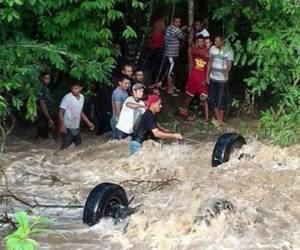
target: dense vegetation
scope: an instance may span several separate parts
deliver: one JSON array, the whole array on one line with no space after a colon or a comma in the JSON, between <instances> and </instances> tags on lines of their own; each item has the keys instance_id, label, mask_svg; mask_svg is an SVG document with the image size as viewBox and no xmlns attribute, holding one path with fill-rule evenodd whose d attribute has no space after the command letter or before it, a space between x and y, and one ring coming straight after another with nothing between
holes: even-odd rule
<instances>
[{"instance_id":1,"label":"dense vegetation","mask_svg":"<svg viewBox=\"0 0 300 250\"><path fill-rule=\"evenodd\" d=\"M300 139L300 88L299 84L300 76L300 28L299 24L300 8L300 2L291 0L263 0L247 1L225 0L223 6L215 11L215 19L223 20L227 39L234 43L236 55L236 64L243 68L247 68L247 74L244 81L247 85L249 90L254 97L260 97L264 96L265 100L269 106L266 110L262 112L260 120L260 132L263 137L269 138L276 143L285 146L298 142Z\"/></svg>"},{"instance_id":2,"label":"dense vegetation","mask_svg":"<svg viewBox=\"0 0 300 250\"><path fill-rule=\"evenodd\" d=\"M144 1L102 0L90 0L86 1L70 0L45 1L41 0L0 0L0 115L2 123L7 114L15 110L20 110L29 119L33 119L36 113L36 94L39 86L38 75L41 70L51 70L55 76L63 74L65 76L83 80L87 83L96 82L100 84L107 84L110 73L115 62L116 51L113 47L113 42L121 38L142 40L143 36L149 34L149 22L155 8L158 9L159 0ZM236 68L245 74L244 82L253 98L263 97L268 106L261 114L260 125L261 135L283 146L298 142L300 137L300 112L299 108L300 98L299 80L300 76L300 27L298 23L300 11L300 2L291 0L261 0L249 1L226 0L209 2L215 20L222 22L227 39L231 41L236 54ZM165 0L164 3L180 3L185 1L175 0ZM176 12L184 11L177 8Z\"/></svg>"},{"instance_id":3,"label":"dense vegetation","mask_svg":"<svg viewBox=\"0 0 300 250\"><path fill-rule=\"evenodd\" d=\"M93 80L106 83L112 67L115 61L113 57L116 52L112 48L113 33L110 28L113 22L117 20L122 20L121 35L127 38L136 37L136 32L127 24L122 12L116 10L116 1L112 0L92 1L61 0L51 1L33 0L29 1L15 0L2 0L0 4L0 23L1 27L0 36L0 115L2 116L13 108L18 109L24 106L28 118L34 118L36 110L36 93L38 82L38 75L41 70L57 70L63 72L72 77L79 79ZM132 1L133 8L144 8L143 4L136 1Z\"/></svg>"}]
</instances>

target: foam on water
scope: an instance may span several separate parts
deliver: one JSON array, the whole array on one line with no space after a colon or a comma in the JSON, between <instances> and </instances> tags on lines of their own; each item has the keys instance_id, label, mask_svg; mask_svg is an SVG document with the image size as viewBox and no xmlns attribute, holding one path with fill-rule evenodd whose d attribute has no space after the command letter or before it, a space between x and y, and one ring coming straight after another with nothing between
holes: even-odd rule
<instances>
[{"instance_id":1,"label":"foam on water","mask_svg":"<svg viewBox=\"0 0 300 250\"><path fill-rule=\"evenodd\" d=\"M300 184L299 169L300 163L299 146L283 149L267 145L248 138L248 145L243 147L240 152L252 157L238 158L238 154L228 162L217 168L211 168L211 156L214 142L200 143L196 145L172 144L161 144L150 141L145 143L141 152L129 157L127 148L128 142L106 142L85 138L81 147L58 151L57 145L47 144L39 146L20 141L17 146L12 144L7 149L6 156L2 163L7 174L10 189L21 198L33 204L35 199L41 204L57 204L61 205L76 204L83 204L92 188L101 182L112 182L121 184L127 192L129 198L135 196L131 206L141 205L136 213L116 225L112 219L105 219L91 228L82 223L82 209L57 209L39 208L38 212L51 218L54 222L53 228L64 234L65 238L55 234L43 234L35 237L41 244L41 249L80 249L84 250L97 249L163 249L216 249L220 250L235 249L265 249L300 249ZM194 222L200 207L204 202L214 198L229 200L236 208L235 212L222 211L220 215L212 219L210 224ZM22 208L23 205L15 201L9 203L9 207L4 207L4 203L0 204L2 211L12 212L12 208ZM2 228L3 235L8 228Z\"/></svg>"}]
</instances>

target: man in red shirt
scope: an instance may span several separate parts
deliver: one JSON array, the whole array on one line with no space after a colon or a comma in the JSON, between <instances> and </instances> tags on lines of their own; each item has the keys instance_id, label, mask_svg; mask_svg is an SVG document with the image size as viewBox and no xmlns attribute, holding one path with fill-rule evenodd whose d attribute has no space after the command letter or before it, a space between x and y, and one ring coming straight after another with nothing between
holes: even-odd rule
<instances>
[{"instance_id":1,"label":"man in red shirt","mask_svg":"<svg viewBox=\"0 0 300 250\"><path fill-rule=\"evenodd\" d=\"M165 22L164 18L159 18L161 19L156 20L153 25L153 29L151 35L151 42L150 46L151 50L149 53L149 57L148 58L146 66L145 64L145 69L146 69L151 73L151 77L150 81L153 82L157 81L159 72L160 70L160 66L162 63L163 57L162 53L163 53L164 42L165 30Z\"/></svg>"},{"instance_id":2,"label":"man in red shirt","mask_svg":"<svg viewBox=\"0 0 300 250\"><path fill-rule=\"evenodd\" d=\"M180 115L186 117L188 116L188 108L194 96L198 94L200 97L201 104L204 106L205 116L205 122L208 122L208 101L207 103L208 95L208 90L206 82L207 66L209 59L209 52L205 44L205 38L201 35L196 38L196 46L191 49L190 57L190 61L192 65L186 87L186 93L187 95L185 101L184 107L180 111Z\"/></svg>"}]
</instances>

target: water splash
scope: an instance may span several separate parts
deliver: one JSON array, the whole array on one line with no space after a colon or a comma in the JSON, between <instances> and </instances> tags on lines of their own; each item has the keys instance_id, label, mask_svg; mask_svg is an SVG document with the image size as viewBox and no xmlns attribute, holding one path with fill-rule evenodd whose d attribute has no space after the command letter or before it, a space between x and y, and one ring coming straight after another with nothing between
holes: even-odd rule
<instances>
[{"instance_id":1,"label":"water splash","mask_svg":"<svg viewBox=\"0 0 300 250\"><path fill-rule=\"evenodd\" d=\"M102 182L122 183L129 197L135 197L132 206L141 206L135 214L115 225L113 219L104 219L92 228L82 224L82 209L57 209L41 208L37 211L54 220L54 228L65 235L65 239L53 234L44 234L37 237L42 249L80 249L84 250L97 249L206 249L234 249L238 250L243 249L300 249L300 185L299 168L300 164L299 147L284 149L264 144L252 139L248 139L248 145L244 146L239 153L228 162L214 169L210 165L214 141L200 143L196 145L160 144L150 141L145 143L141 152L130 157L128 151L128 141L118 142L104 142L94 138L83 138L84 143L81 147L68 149L64 151L57 150L58 145L52 144L36 145L21 141L8 145L6 157L2 162L8 177L8 184L13 192L30 203L37 201L41 204L83 204L92 188ZM194 223L202 203L215 197L221 197L231 202L236 209L232 214L222 210L219 215L210 219L210 223ZM6 207L1 203L1 211L12 212L12 208L22 208L23 204L13 201ZM241 153L252 157L239 157ZM2 236L6 231L2 228Z\"/></svg>"}]
</instances>

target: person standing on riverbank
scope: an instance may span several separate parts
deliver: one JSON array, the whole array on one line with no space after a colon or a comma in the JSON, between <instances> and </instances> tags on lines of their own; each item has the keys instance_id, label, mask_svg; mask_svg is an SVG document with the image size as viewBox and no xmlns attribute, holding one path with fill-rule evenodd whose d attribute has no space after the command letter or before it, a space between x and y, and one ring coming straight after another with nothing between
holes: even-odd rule
<instances>
[{"instance_id":1,"label":"person standing on riverbank","mask_svg":"<svg viewBox=\"0 0 300 250\"><path fill-rule=\"evenodd\" d=\"M207 64L209 60L209 52L206 47L204 38L201 34L196 40L196 47L191 48L190 59L192 66L187 83L186 90L186 97L185 101L184 106L180 111L180 115L184 117L188 117L188 108L195 95L199 95L200 99L200 103L203 104L204 108L205 118L205 122L208 122L209 117L208 110L208 90L206 82L207 70Z\"/></svg>"},{"instance_id":2,"label":"person standing on riverbank","mask_svg":"<svg viewBox=\"0 0 300 250\"><path fill-rule=\"evenodd\" d=\"M157 77L159 73L160 65L162 64L163 56L164 44L165 30L166 30L164 18L159 18L154 22L150 40L151 40L151 50L149 54L149 57L146 64L145 69L150 71L151 76L150 78L150 82L154 82L157 81Z\"/></svg>"},{"instance_id":3,"label":"person standing on riverbank","mask_svg":"<svg viewBox=\"0 0 300 250\"><path fill-rule=\"evenodd\" d=\"M144 81L144 73L142 69L138 68L137 68L134 73L134 85L137 83L143 84L144 86L144 99L146 100L149 95L153 94L160 95L160 92L161 82L155 83L148 83Z\"/></svg>"},{"instance_id":4,"label":"person standing on riverbank","mask_svg":"<svg viewBox=\"0 0 300 250\"><path fill-rule=\"evenodd\" d=\"M194 35L195 39L199 36L201 35L202 36L205 38L208 37L210 37L210 35L206 28L205 27L204 20L202 19L198 20L197 19L194 23Z\"/></svg>"},{"instance_id":5,"label":"person standing on riverbank","mask_svg":"<svg viewBox=\"0 0 300 250\"><path fill-rule=\"evenodd\" d=\"M127 64L125 64L124 66L123 64L122 71L122 75L126 75L128 78L132 79L133 73L133 67L131 65Z\"/></svg>"},{"instance_id":6,"label":"person standing on riverbank","mask_svg":"<svg viewBox=\"0 0 300 250\"><path fill-rule=\"evenodd\" d=\"M174 17L174 18L171 25L169 25L165 33L165 46L163 55L164 55L163 63L166 71L165 74L167 78L167 94L171 95L172 96L177 96L179 95L175 92L179 90L177 90L174 84L174 70L175 64L179 54L180 46L180 42L185 39L186 36L184 32L180 29L181 23L181 19L178 17Z\"/></svg>"},{"instance_id":7,"label":"person standing on riverbank","mask_svg":"<svg viewBox=\"0 0 300 250\"><path fill-rule=\"evenodd\" d=\"M212 43L210 37L205 37L205 44L207 49L210 50L210 49L212 45Z\"/></svg>"},{"instance_id":8,"label":"person standing on riverbank","mask_svg":"<svg viewBox=\"0 0 300 250\"><path fill-rule=\"evenodd\" d=\"M162 139L173 139L182 140L183 136L178 133L171 133L167 130L158 125L156 121L156 114L160 112L162 106L160 97L156 95L150 95L147 100L146 104L148 109L146 111L142 116L137 128L134 132L132 136L132 140L129 145L129 149L132 155L141 149L143 142L149 139L159 138Z\"/></svg>"},{"instance_id":9,"label":"person standing on riverbank","mask_svg":"<svg viewBox=\"0 0 300 250\"><path fill-rule=\"evenodd\" d=\"M127 64L123 65L121 74L127 76L130 80L129 87L128 85L127 92L130 97L131 95L132 97L132 87L134 83L133 74L133 68L130 64Z\"/></svg>"},{"instance_id":10,"label":"person standing on riverbank","mask_svg":"<svg viewBox=\"0 0 300 250\"><path fill-rule=\"evenodd\" d=\"M228 104L228 99L229 95L228 91L228 82L229 74L231 70L234 57L232 49L224 46L224 40L222 36L218 35L215 39L215 44L211 48L209 53L210 57L208 64L207 73L207 82L209 85L209 100L213 106L216 119L219 126L224 125L224 114Z\"/></svg>"},{"instance_id":11,"label":"person standing on riverbank","mask_svg":"<svg viewBox=\"0 0 300 250\"><path fill-rule=\"evenodd\" d=\"M64 96L60 105L59 113L60 131L63 135L63 140L62 144L61 149L67 148L69 146L73 143L77 146L81 143L80 132L80 121L83 120L92 131L95 126L89 120L86 116L82 111L84 103L84 96L80 93L82 89L81 83L73 82L71 86L71 92Z\"/></svg>"},{"instance_id":12,"label":"person standing on riverbank","mask_svg":"<svg viewBox=\"0 0 300 250\"><path fill-rule=\"evenodd\" d=\"M37 106L37 115L36 124L37 132L36 139L40 138L47 139L49 136L49 128L54 126L54 123L51 116L49 111L50 107L53 103L54 102L50 95L50 93L48 87L51 81L51 77L49 73L47 72L42 72L40 75L39 79L41 83L41 87L37 97L38 101Z\"/></svg>"}]
</instances>

